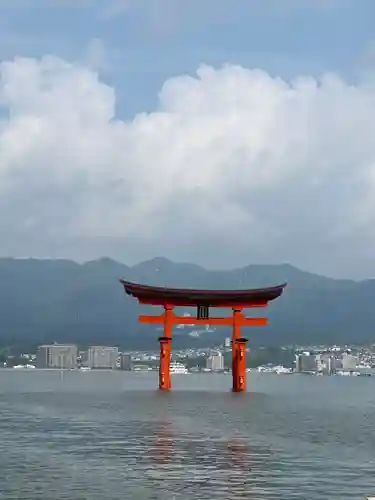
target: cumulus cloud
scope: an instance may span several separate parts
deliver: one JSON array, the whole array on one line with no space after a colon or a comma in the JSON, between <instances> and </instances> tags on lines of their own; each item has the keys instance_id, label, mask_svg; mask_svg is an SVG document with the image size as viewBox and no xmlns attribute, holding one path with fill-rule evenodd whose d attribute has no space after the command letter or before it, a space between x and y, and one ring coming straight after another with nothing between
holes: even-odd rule
<instances>
[{"instance_id":1,"label":"cumulus cloud","mask_svg":"<svg viewBox=\"0 0 375 500\"><path fill-rule=\"evenodd\" d=\"M0 65L0 231L2 235L2 254L92 258L104 253L126 261L161 254L177 259L194 260L207 265L229 267L253 261L288 261L309 269L349 275L373 272L371 249L375 241L375 143L373 139L375 90L370 84L350 85L334 74L326 74L318 81L306 75L287 82L261 71L228 65L220 69L201 66L195 76L171 77L160 90L158 107L154 112L139 114L128 122L115 117L116 99L115 90L103 82L93 70L52 57L45 57L39 60L18 58Z\"/></svg>"}]
</instances>

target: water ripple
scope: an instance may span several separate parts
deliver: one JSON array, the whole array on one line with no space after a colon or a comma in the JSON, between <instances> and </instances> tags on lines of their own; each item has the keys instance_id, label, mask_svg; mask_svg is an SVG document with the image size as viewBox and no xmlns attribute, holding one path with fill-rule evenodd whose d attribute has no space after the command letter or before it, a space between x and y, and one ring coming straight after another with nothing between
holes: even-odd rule
<instances>
[{"instance_id":1,"label":"water ripple","mask_svg":"<svg viewBox=\"0 0 375 500\"><path fill-rule=\"evenodd\" d=\"M127 391L116 381L118 390L113 390L113 374L88 375L70 374L68 381L42 379L52 375L45 372L33 380L11 374L0 380L0 499L37 500L65 499L74 500L158 499L173 500L201 499L318 500L359 499L375 491L373 448L375 444L372 417L375 406L374 390L370 393L361 386L350 400L346 387L341 385L332 392L331 381L316 393L316 381L306 378L303 387L291 377L281 383L281 377L268 377L257 382L264 392L248 394L238 399L216 389L212 392L194 391L192 387L164 396L152 391ZM209 383L211 387L216 377L201 377L199 383ZM13 390L9 390L10 376L13 384ZM150 377L150 388L155 381ZM90 379L96 390L89 386Z\"/></svg>"}]
</instances>

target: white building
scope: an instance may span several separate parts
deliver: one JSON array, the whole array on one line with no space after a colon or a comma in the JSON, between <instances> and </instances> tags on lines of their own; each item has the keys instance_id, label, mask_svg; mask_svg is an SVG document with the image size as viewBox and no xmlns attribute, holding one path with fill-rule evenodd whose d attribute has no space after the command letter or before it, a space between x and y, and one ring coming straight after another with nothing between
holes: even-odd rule
<instances>
[{"instance_id":1,"label":"white building","mask_svg":"<svg viewBox=\"0 0 375 500\"><path fill-rule=\"evenodd\" d=\"M231 346L231 339L232 338L229 337L225 338L224 345L225 348L230 348Z\"/></svg>"},{"instance_id":2,"label":"white building","mask_svg":"<svg viewBox=\"0 0 375 500\"><path fill-rule=\"evenodd\" d=\"M77 358L78 350L76 345L62 344L54 344L50 345L43 345L38 347L36 358L36 368L50 368L69 369L73 369L77 367Z\"/></svg>"},{"instance_id":3,"label":"white building","mask_svg":"<svg viewBox=\"0 0 375 500\"><path fill-rule=\"evenodd\" d=\"M115 369L116 367L118 355L118 347L102 346L90 346L87 352L87 357L86 366L93 369Z\"/></svg>"},{"instance_id":4,"label":"white building","mask_svg":"<svg viewBox=\"0 0 375 500\"><path fill-rule=\"evenodd\" d=\"M315 371L319 372L323 372L325 367L325 363L322 355L320 354L318 354L314 356L315 358Z\"/></svg>"},{"instance_id":5,"label":"white building","mask_svg":"<svg viewBox=\"0 0 375 500\"><path fill-rule=\"evenodd\" d=\"M208 370L215 371L220 371L224 370L224 358L222 354L223 353L218 352L214 354L212 354L207 358L206 363L206 367Z\"/></svg>"}]
</instances>

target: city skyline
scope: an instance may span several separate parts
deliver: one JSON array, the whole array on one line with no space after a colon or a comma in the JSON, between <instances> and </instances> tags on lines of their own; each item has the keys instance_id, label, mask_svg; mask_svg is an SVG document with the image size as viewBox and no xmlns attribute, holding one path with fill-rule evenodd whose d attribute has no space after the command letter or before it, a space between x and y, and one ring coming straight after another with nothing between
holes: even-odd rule
<instances>
[{"instance_id":1,"label":"city skyline","mask_svg":"<svg viewBox=\"0 0 375 500\"><path fill-rule=\"evenodd\" d=\"M269 352L269 357L263 347L246 349L246 356L250 362L249 372L255 370L262 373L273 373L280 374L299 373L321 375L359 375L372 376L375 369L375 343L371 346L347 345L306 346L280 347L280 351L289 352L288 362L282 362ZM42 345L38 347L36 354L23 354L17 358L19 364L14 362L13 356L9 356L8 360L4 362L4 367L54 369L76 370L74 369L89 370L159 371L159 354L157 350L129 351L121 351L115 346L104 345L98 346L89 346L82 350L75 344L63 344L55 343L48 345ZM177 368L176 373L201 372L230 372L232 355L231 344L231 338L227 336L220 345L203 348L180 349L173 352L171 358L171 368Z\"/></svg>"}]
</instances>

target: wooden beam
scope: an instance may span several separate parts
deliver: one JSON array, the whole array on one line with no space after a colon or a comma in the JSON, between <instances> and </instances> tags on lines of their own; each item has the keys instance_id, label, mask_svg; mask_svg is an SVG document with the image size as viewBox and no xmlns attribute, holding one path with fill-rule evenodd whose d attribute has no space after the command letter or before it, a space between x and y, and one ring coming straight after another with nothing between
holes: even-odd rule
<instances>
[{"instance_id":1,"label":"wooden beam","mask_svg":"<svg viewBox=\"0 0 375 500\"><path fill-rule=\"evenodd\" d=\"M245 318L241 318L240 323L241 326L266 326L268 319L267 317L243 317Z\"/></svg>"},{"instance_id":2,"label":"wooden beam","mask_svg":"<svg viewBox=\"0 0 375 500\"><path fill-rule=\"evenodd\" d=\"M159 315L155 316L151 315L139 315L138 320L142 323L162 323L162 325L165 321L164 314Z\"/></svg>"},{"instance_id":3,"label":"wooden beam","mask_svg":"<svg viewBox=\"0 0 375 500\"><path fill-rule=\"evenodd\" d=\"M221 302L218 300L216 300L209 304L207 304L211 307L218 308L233 308L237 307L241 308L263 308L268 306L268 301L258 302L243 302L245 303L237 302ZM195 308L199 305L195 302L190 302L185 299L173 299L171 305L174 307L193 307ZM159 299L147 298L138 298L139 304L158 306L164 307L164 305Z\"/></svg>"},{"instance_id":4,"label":"wooden beam","mask_svg":"<svg viewBox=\"0 0 375 500\"><path fill-rule=\"evenodd\" d=\"M211 317L208 319L197 319L194 317L179 316L173 315L171 319L173 324L198 325L221 325L232 326L234 321L233 316L223 317ZM268 317L246 317L240 314L237 320L240 326L266 326ZM163 324L165 320L164 314L155 316L151 315L139 315L139 321L142 323L154 323Z\"/></svg>"}]
</instances>

